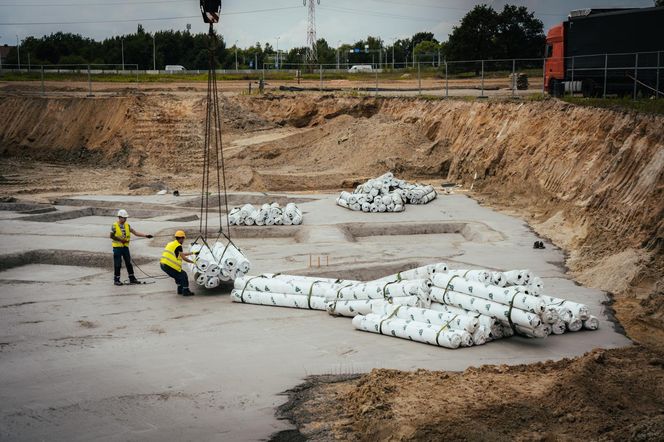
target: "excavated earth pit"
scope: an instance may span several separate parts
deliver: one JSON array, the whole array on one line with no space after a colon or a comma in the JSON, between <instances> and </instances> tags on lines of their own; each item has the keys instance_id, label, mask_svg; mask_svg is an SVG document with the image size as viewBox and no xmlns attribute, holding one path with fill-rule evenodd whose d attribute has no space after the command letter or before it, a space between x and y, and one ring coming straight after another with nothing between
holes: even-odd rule
<instances>
[{"instance_id":1,"label":"excavated earth pit","mask_svg":"<svg viewBox=\"0 0 664 442\"><path fill-rule=\"evenodd\" d=\"M542 277L550 294L588 303L601 320L600 331L571 334L539 341L516 338L455 352L353 330L348 320L316 312L232 304L225 289L189 299L175 297L171 280L145 278L153 284L115 288L109 273L82 275L91 268L111 269L107 232L118 208L130 210L132 226L157 237L132 243L132 252L145 275L161 276L156 260L175 229L183 228L191 238L197 234L203 111L200 97L184 93L109 97L96 99L0 97L0 115L7 123L0 131L2 195L19 199L13 208L0 207L3 272L12 277L3 279L0 339L2 381L0 435L13 439L70 438L84 429L88 437L153 437L259 439L292 427L274 418L273 409L285 400L277 395L311 374L330 374L332 380L314 377L293 392L287 417L300 429L290 436L324 440L479 438L542 440L580 436L590 439L661 439L662 349L664 338L662 288L664 118L657 116L578 107L558 102L477 102L306 95L223 98L229 205L296 202L306 214L303 226L233 228L230 235L252 260L252 274L277 272L363 279L370 279L426 263L445 261L453 267L529 268ZM398 214L357 214L334 205L335 193L389 170L410 181L459 184L456 193ZM60 280L54 276L24 280L37 265L81 267L78 279ZM605 292L612 293L616 315L630 339L614 330ZM546 250L533 250L534 240L544 240ZM438 399L448 391L456 391L452 402ZM368 372L372 373L344 380L342 375ZM211 234L219 222L211 217ZM177 160L187 151L188 162Z\"/></svg>"}]
</instances>

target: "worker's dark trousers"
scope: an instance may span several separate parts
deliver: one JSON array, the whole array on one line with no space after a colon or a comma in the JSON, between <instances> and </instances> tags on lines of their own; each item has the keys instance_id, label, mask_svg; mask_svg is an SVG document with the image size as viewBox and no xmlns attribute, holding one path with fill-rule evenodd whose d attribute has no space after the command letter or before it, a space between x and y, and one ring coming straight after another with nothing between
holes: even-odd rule
<instances>
[{"instance_id":1,"label":"worker's dark trousers","mask_svg":"<svg viewBox=\"0 0 664 442\"><path fill-rule=\"evenodd\" d=\"M188 285L188 277L185 271L179 271L179 272L172 268L164 264L160 264L161 269L167 274L171 277L174 278L177 286L177 290L178 294L182 294L183 290L188 290L189 286Z\"/></svg>"},{"instance_id":2,"label":"worker's dark trousers","mask_svg":"<svg viewBox=\"0 0 664 442\"><path fill-rule=\"evenodd\" d=\"M114 272L114 276L115 280L119 280L120 278L122 259L124 260L129 277L134 277L134 270L132 265L131 260L130 252L128 247L113 247Z\"/></svg>"}]
</instances>

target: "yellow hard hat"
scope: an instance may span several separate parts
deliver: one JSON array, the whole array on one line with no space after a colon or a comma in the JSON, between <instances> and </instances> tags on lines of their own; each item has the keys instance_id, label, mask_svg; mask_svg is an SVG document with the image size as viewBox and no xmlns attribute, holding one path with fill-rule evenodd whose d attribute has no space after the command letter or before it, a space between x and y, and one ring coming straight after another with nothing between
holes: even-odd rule
<instances>
[{"instance_id":1,"label":"yellow hard hat","mask_svg":"<svg viewBox=\"0 0 664 442\"><path fill-rule=\"evenodd\" d=\"M180 230L178 230L175 234L174 236L177 238L185 238L186 236L184 231Z\"/></svg>"}]
</instances>

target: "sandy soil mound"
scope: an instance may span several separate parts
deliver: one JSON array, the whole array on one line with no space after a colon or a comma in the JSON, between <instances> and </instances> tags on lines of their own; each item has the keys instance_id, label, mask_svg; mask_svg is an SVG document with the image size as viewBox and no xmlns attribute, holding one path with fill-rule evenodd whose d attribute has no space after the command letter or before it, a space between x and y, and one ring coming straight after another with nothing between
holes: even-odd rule
<instances>
[{"instance_id":1,"label":"sandy soil mound","mask_svg":"<svg viewBox=\"0 0 664 442\"><path fill-rule=\"evenodd\" d=\"M386 440L537 440L624 440L635 441L662 440L664 436L664 358L660 355L635 347L615 350L596 350L578 359L516 366L486 366L468 369L462 373L419 370L412 372L380 369L353 379L339 381L333 377L311 377L306 384L289 392L290 400L280 408L280 415L293 421L308 440L344 440L363 441Z\"/></svg>"}]
</instances>

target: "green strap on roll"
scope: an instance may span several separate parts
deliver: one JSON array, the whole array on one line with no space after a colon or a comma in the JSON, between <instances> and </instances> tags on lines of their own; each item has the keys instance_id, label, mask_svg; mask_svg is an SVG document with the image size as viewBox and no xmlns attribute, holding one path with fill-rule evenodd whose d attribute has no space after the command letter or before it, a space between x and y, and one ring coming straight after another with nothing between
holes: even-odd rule
<instances>
[{"instance_id":1,"label":"green strap on roll","mask_svg":"<svg viewBox=\"0 0 664 442\"><path fill-rule=\"evenodd\" d=\"M247 287L251 281L257 278L265 277L264 275L260 275L251 278L246 282L244 287L240 295L241 301L242 303L246 303L245 302L243 298L244 293Z\"/></svg>"},{"instance_id":2,"label":"green strap on roll","mask_svg":"<svg viewBox=\"0 0 664 442\"><path fill-rule=\"evenodd\" d=\"M354 284L351 283L351 284L344 286L338 289L337 293L336 298L333 302L333 307L332 309L334 314L336 312L336 308L339 298L341 290L345 289L344 288L350 287Z\"/></svg>"},{"instance_id":3,"label":"green strap on roll","mask_svg":"<svg viewBox=\"0 0 664 442\"><path fill-rule=\"evenodd\" d=\"M453 275L448 282L444 290L443 298L442 300L444 304L448 304L449 306L449 301L445 302L445 297L447 294L453 280L459 276L457 275Z\"/></svg>"},{"instance_id":4,"label":"green strap on roll","mask_svg":"<svg viewBox=\"0 0 664 442\"><path fill-rule=\"evenodd\" d=\"M396 307L396 308L390 315L382 320L381 321L379 324L379 333L382 334L382 323L390 319L397 314L397 313L402 306L403 305L400 305Z\"/></svg>"},{"instance_id":5,"label":"green strap on roll","mask_svg":"<svg viewBox=\"0 0 664 442\"><path fill-rule=\"evenodd\" d=\"M311 298L314 285L321 282L325 282L321 280L317 280L312 283L308 292L307 300L308 308L311 309L312 309L310 301Z\"/></svg>"},{"instance_id":6,"label":"green strap on roll","mask_svg":"<svg viewBox=\"0 0 664 442\"><path fill-rule=\"evenodd\" d=\"M508 322L510 326L515 334L520 334L515 327L511 318L511 316L513 308L513 303L516 296L520 293L517 289L509 303L509 308L507 316Z\"/></svg>"},{"instance_id":7,"label":"green strap on roll","mask_svg":"<svg viewBox=\"0 0 664 442\"><path fill-rule=\"evenodd\" d=\"M440 346L439 341L439 336L441 332L447 328L448 328L449 324L456 319L458 315L456 315L446 323L440 328L436 334L436 336L435 341L438 346Z\"/></svg>"},{"instance_id":8,"label":"green strap on roll","mask_svg":"<svg viewBox=\"0 0 664 442\"><path fill-rule=\"evenodd\" d=\"M391 285L389 284L394 284L400 282L398 281L393 281L385 284L382 290L383 294L383 298L386 299L387 299L387 295L386 290L387 286Z\"/></svg>"}]
</instances>

